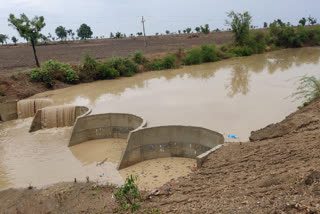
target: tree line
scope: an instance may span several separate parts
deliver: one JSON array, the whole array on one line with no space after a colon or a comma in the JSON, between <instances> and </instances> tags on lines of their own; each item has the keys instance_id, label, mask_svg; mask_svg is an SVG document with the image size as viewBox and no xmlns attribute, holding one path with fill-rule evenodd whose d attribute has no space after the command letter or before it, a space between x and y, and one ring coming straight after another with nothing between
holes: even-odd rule
<instances>
[{"instance_id":1,"label":"tree line","mask_svg":"<svg viewBox=\"0 0 320 214\"><path fill-rule=\"evenodd\" d=\"M24 14L21 14L19 18L12 14L10 14L8 19L9 25L18 31L19 35L27 41L31 43L37 67L40 67L35 46L40 41L44 42L55 41L55 37L50 34L46 36L40 32L46 26L43 16L36 16L30 19ZM250 28L251 30L257 28L250 23L252 18L248 12L242 13L236 13L232 11L227 16L233 20L225 22L229 26L228 30L232 31L236 42L238 46L244 46L248 41ZM55 30L57 37L61 41L67 40L68 37L73 40L77 39L86 40L92 37L93 33L90 26L84 23L77 29L77 36L75 39L75 32L71 29L67 29L62 26L58 26ZM265 21L263 26L272 28L279 27L287 27L286 31L290 32L294 31L291 24L282 22L282 20L278 19L269 25ZM307 18L302 18L299 22L299 26L305 26L306 24L313 25L317 24L317 19L310 16ZM209 24L205 24L204 26L199 26L194 29L196 33L210 34L210 29ZM114 35L111 31L110 38L127 38L126 34L122 34L121 32L116 32ZM0 43L7 43L8 36L4 34L0 34ZM189 27L182 31L178 30L178 34L184 33L188 34L192 33L192 28ZM15 44L19 41L14 35L11 39L14 44ZM142 32L138 32L136 36L143 36ZM168 30L166 30L165 34L173 34ZM132 33L129 37L135 37ZM213 31L220 31L219 28ZM159 33L155 34L159 36Z\"/></svg>"}]
</instances>

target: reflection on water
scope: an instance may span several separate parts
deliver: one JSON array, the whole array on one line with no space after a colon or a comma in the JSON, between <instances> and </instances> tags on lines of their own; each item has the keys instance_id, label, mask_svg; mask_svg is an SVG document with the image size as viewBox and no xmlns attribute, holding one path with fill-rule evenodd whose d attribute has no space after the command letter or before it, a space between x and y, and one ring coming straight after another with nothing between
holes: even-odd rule
<instances>
[{"instance_id":1,"label":"reflection on water","mask_svg":"<svg viewBox=\"0 0 320 214\"><path fill-rule=\"evenodd\" d=\"M313 75L319 75L319 66L320 48L304 48L300 49L285 50L249 57L226 60L220 62L186 67L175 70L148 72L140 74L130 78L121 78L109 81L101 81L43 93L35 96L51 98L56 105L70 104L90 106L94 113L119 112L131 113L144 117L147 121L149 126L164 125L185 125L202 126L226 134L234 134L240 136L241 140L246 141L251 131L281 120L290 113L296 110L299 103L286 99L293 91L296 78L306 74ZM75 178L84 182L89 175L91 181L110 182L117 184L123 184L123 176L132 173L136 173L140 175L141 184L146 188L162 183L176 176L186 175L194 164L191 160L174 160L174 166L172 160L153 160L119 172L116 169L116 164L119 160L121 152L125 147L125 142L121 140L108 140L88 142L71 148L67 147L71 129L67 128L44 130L33 133L27 132L32 119L25 119L0 123L0 189L10 187L24 187L29 184L41 186L63 181L71 181Z\"/></svg>"}]
</instances>

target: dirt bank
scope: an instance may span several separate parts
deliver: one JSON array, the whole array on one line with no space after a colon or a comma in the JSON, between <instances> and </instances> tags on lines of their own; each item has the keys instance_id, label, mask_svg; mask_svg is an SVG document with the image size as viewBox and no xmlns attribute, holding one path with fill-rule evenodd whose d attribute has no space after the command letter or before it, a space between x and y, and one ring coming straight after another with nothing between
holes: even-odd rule
<instances>
[{"instance_id":1,"label":"dirt bank","mask_svg":"<svg viewBox=\"0 0 320 214\"><path fill-rule=\"evenodd\" d=\"M202 168L196 171L189 176L177 179L163 186L157 194L143 200L141 213L148 213L155 208L160 209L162 213L320 213L320 123L319 119L320 105L320 98L309 105L294 113L278 124L259 131L261 133L267 132L272 133L279 129L289 129L268 139L240 144L230 144L213 153L204 164ZM46 189L38 190L23 189L19 190L8 190L0 192L0 213L109 213L118 211L118 206L112 196L114 188L109 186L101 187L95 187L93 183L85 184L58 184Z\"/></svg>"}]
</instances>

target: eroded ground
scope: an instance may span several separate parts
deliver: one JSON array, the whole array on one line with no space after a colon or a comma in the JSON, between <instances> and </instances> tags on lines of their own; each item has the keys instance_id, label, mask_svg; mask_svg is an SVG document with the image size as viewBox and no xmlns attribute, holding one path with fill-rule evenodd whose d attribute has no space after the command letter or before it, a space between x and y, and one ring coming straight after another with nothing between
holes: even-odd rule
<instances>
[{"instance_id":1,"label":"eroded ground","mask_svg":"<svg viewBox=\"0 0 320 214\"><path fill-rule=\"evenodd\" d=\"M192 173L188 176L173 180L161 187L155 194L146 196L142 204L142 213L146 213L155 208L160 209L162 213L320 213L320 99L289 116L290 120L285 120L277 125L277 129L292 126L297 127L289 130L281 136L254 142L230 144L213 153L204 164L202 168ZM18 190L7 190L0 193L0 213L49 213L109 213L118 211L118 207L111 193L116 190L111 186L96 187L93 183L79 184L57 184L47 189L37 190L22 189ZM300 123L305 117L313 120L310 124L306 121Z\"/></svg>"}]
</instances>

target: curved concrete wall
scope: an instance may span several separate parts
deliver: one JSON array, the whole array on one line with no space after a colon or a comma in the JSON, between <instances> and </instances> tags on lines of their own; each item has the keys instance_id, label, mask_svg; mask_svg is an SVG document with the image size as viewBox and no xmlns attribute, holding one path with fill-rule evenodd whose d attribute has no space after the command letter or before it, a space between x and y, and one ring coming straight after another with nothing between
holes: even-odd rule
<instances>
[{"instance_id":1,"label":"curved concrete wall","mask_svg":"<svg viewBox=\"0 0 320 214\"><path fill-rule=\"evenodd\" d=\"M12 100L14 101L9 101L4 103L0 103L0 121L6 122L4 121L14 120L18 118L17 109L17 100Z\"/></svg>"},{"instance_id":2,"label":"curved concrete wall","mask_svg":"<svg viewBox=\"0 0 320 214\"><path fill-rule=\"evenodd\" d=\"M38 110L34 117L31 125L30 128L29 132L33 132L42 129L41 120L41 115L42 109L41 109L39 110ZM75 109L75 121L73 121L73 125L74 123L78 117L87 115L91 113L91 110L88 108L84 106L76 106ZM58 105L57 107L59 107Z\"/></svg>"},{"instance_id":3,"label":"curved concrete wall","mask_svg":"<svg viewBox=\"0 0 320 214\"><path fill-rule=\"evenodd\" d=\"M100 114L80 117L76 120L68 146L76 145L87 141L99 139L112 138L127 138L130 131L141 128L146 126L146 121L140 117L131 114L111 113L106 114Z\"/></svg>"},{"instance_id":4,"label":"curved concrete wall","mask_svg":"<svg viewBox=\"0 0 320 214\"><path fill-rule=\"evenodd\" d=\"M162 126L160 127L156 127L146 128L130 132L128 139L128 144L126 149L122 155L118 169L122 169L143 161L152 159L168 157L177 157L194 158L216 147L216 146L224 144L224 136L212 130L198 127L184 126Z\"/></svg>"}]
</instances>

